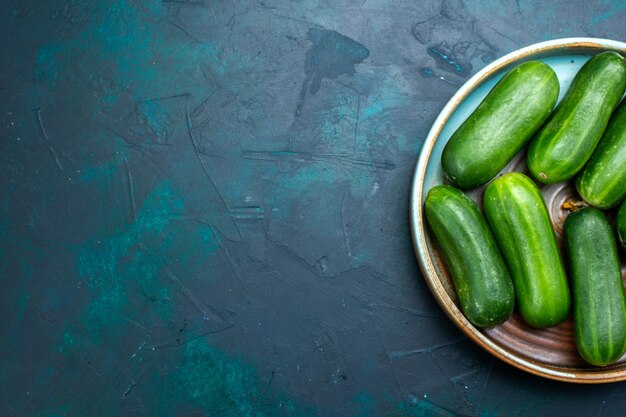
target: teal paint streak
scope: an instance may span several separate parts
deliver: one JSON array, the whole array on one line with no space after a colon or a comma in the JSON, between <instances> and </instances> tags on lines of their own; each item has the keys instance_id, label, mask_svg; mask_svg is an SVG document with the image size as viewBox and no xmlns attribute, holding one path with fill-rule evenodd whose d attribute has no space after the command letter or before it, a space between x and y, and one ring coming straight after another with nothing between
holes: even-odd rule
<instances>
[{"instance_id":1,"label":"teal paint streak","mask_svg":"<svg viewBox=\"0 0 626 417\"><path fill-rule=\"evenodd\" d=\"M158 301L150 304L157 316L165 321L171 314L173 296L161 278L164 267L168 261L168 252L175 251L177 265L192 273L198 269L195 263L199 255L204 259L211 258L220 245L218 237L214 235L209 225L200 224L190 228L183 228L177 219L184 211L184 199L178 194L169 181L164 181L151 192L138 210L136 219L107 235L82 245L77 254L77 267L82 280L87 283L91 302L87 307L81 320L87 324L87 331L82 330L73 323L66 327L57 351L63 351L68 346L84 347L99 343L103 334L120 332L120 317L136 307L131 298L133 294L143 294ZM161 243L152 249L140 249L138 239Z\"/></svg>"},{"instance_id":2,"label":"teal paint streak","mask_svg":"<svg viewBox=\"0 0 626 417\"><path fill-rule=\"evenodd\" d=\"M626 11L626 2L620 1L622 2L614 1L604 1L605 5L608 6L608 9L602 13L594 16L590 20L591 25L597 25L613 17Z\"/></svg>"},{"instance_id":3,"label":"teal paint streak","mask_svg":"<svg viewBox=\"0 0 626 417\"><path fill-rule=\"evenodd\" d=\"M168 130L171 126L170 119L170 111L158 101L148 101L140 104L139 108L152 130L152 136L154 136L156 141L161 142L166 142L168 139Z\"/></svg>"},{"instance_id":4,"label":"teal paint streak","mask_svg":"<svg viewBox=\"0 0 626 417\"><path fill-rule=\"evenodd\" d=\"M400 403L398 412L389 417L403 416L410 417L454 417L455 414L430 401L426 398L423 399L413 398L412 401L405 403Z\"/></svg>"},{"instance_id":5,"label":"teal paint streak","mask_svg":"<svg viewBox=\"0 0 626 417\"><path fill-rule=\"evenodd\" d=\"M64 52L63 45L56 42L51 42L39 48L35 61L36 65L35 72L35 76L37 79L49 81L53 83L60 77L64 69L61 61L64 56Z\"/></svg>"},{"instance_id":6,"label":"teal paint streak","mask_svg":"<svg viewBox=\"0 0 626 417\"><path fill-rule=\"evenodd\" d=\"M190 41L189 36L168 22L168 7L161 0L151 0L143 2L120 0L110 3L92 0L76 6L92 16L93 24L87 25L75 36L63 41L53 41L43 44L35 53L35 65L34 72L36 77L54 81L53 85L57 85L71 74L64 70L63 62L80 60L82 73L89 74L88 82L97 93L97 105L104 113L115 108L121 98L130 95L139 102L186 92L193 80L205 80L206 76L219 78L227 76L230 72L247 70L247 64L233 51L226 51L218 42L202 41ZM159 103L146 101L140 105L153 132L161 136L167 123L167 112Z\"/></svg>"},{"instance_id":7,"label":"teal paint streak","mask_svg":"<svg viewBox=\"0 0 626 417\"><path fill-rule=\"evenodd\" d=\"M67 331L63 334L62 338L62 342L55 347L54 350L55 352L62 353L66 352L68 348L72 348L76 345L76 341L74 337L71 332Z\"/></svg>"},{"instance_id":8,"label":"teal paint streak","mask_svg":"<svg viewBox=\"0 0 626 417\"><path fill-rule=\"evenodd\" d=\"M373 102L370 106L363 109L363 115L366 117L371 117L376 115L382 112L384 108L383 104L378 102Z\"/></svg>"},{"instance_id":9,"label":"teal paint streak","mask_svg":"<svg viewBox=\"0 0 626 417\"><path fill-rule=\"evenodd\" d=\"M207 345L203 339L197 339L186 344L180 353L180 368L168 375L161 389L186 404L194 404L210 415L218 415L222 417L267 417L283 415L305 417L315 415L315 409L298 405L287 397L273 393L265 381L260 381L254 368L240 360L229 356ZM162 416L168 415L175 410L176 403L164 398L159 407Z\"/></svg>"},{"instance_id":10,"label":"teal paint streak","mask_svg":"<svg viewBox=\"0 0 626 417\"><path fill-rule=\"evenodd\" d=\"M357 411L354 417L369 417L375 415L375 406L376 404L374 399L369 393L365 392L361 392L354 397L353 401L356 405Z\"/></svg>"},{"instance_id":11,"label":"teal paint streak","mask_svg":"<svg viewBox=\"0 0 626 417\"><path fill-rule=\"evenodd\" d=\"M107 161L104 164L98 165L87 166L78 172L79 179L85 182L99 181L102 177L107 176L112 178L116 175L117 169L120 165L111 165L111 163Z\"/></svg>"},{"instance_id":12,"label":"teal paint streak","mask_svg":"<svg viewBox=\"0 0 626 417\"><path fill-rule=\"evenodd\" d=\"M159 73L156 64L156 60L151 43L154 38L154 33L150 32L150 26L141 25L141 14L144 10L135 9L125 1L121 0L102 11L103 17L100 24L83 33L81 40L85 42L79 46L83 48L93 45L102 57L99 61L103 59L114 64L115 80L123 88L130 88L138 85L145 88L147 84L157 81ZM152 8L146 18L158 20L165 17L165 8L157 9Z\"/></svg>"},{"instance_id":13,"label":"teal paint streak","mask_svg":"<svg viewBox=\"0 0 626 417\"><path fill-rule=\"evenodd\" d=\"M177 41L168 35L168 30L172 30L172 26L160 27L152 22L164 22L167 17L167 7L160 1L142 2L141 6L135 6L126 1L121 0L109 8L101 11L104 16L100 24L82 34L80 38L80 48L85 48L91 43L95 44L98 55L94 57L100 64L115 63L114 78L121 88L130 88L136 96L146 98L159 96L159 89L173 92L182 83L186 85L191 71L197 69L200 64L209 65L207 70L216 74L223 74L229 70L229 64L233 64L234 59L226 61L222 56L221 47L211 42L191 42L187 39Z\"/></svg>"},{"instance_id":14,"label":"teal paint streak","mask_svg":"<svg viewBox=\"0 0 626 417\"><path fill-rule=\"evenodd\" d=\"M108 158L103 161L102 158L93 155L89 153L88 149L83 150L80 160L80 167L77 171L77 178L84 182L102 185L106 182L114 180L119 173L123 163L129 157L128 152L128 148L120 138L108 132L102 132L91 140L97 144L107 144L109 148L109 153Z\"/></svg>"},{"instance_id":15,"label":"teal paint streak","mask_svg":"<svg viewBox=\"0 0 626 417\"><path fill-rule=\"evenodd\" d=\"M138 238L155 239L172 225L172 217L182 212L184 204L182 198L175 193L170 183L166 181L150 193L137 214L136 220L107 238L84 245L78 257L78 269L80 274L87 282L95 297L88 310L88 323L94 328L115 323L118 319L114 312L121 313L128 302L128 297L135 285L147 293L152 293L157 284L157 278L164 264L163 258L157 254L140 250ZM219 246L215 239L211 242L196 242L197 248L212 253ZM164 303L159 312L163 317L167 316L169 305ZM175 227L171 227L172 239L180 239Z\"/></svg>"}]
</instances>

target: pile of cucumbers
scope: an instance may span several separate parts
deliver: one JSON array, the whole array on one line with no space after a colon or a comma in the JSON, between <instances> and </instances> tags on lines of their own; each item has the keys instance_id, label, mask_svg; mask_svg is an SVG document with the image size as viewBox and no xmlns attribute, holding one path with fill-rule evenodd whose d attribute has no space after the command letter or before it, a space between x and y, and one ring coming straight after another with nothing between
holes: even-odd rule
<instances>
[{"instance_id":1,"label":"pile of cucumbers","mask_svg":"<svg viewBox=\"0 0 626 417\"><path fill-rule=\"evenodd\" d=\"M580 69L562 100L556 107L560 86L554 70L541 61L525 62L508 71L452 136L443 151L441 163L450 184L436 186L429 191L424 204L426 218L453 279L461 310L470 322L479 327L490 327L506 321L516 305L521 316L531 327L544 328L557 325L568 317L572 305L576 345L582 358L592 365L605 366L618 360L626 350L626 304L617 244L626 247L626 99L621 100L626 89L626 61L619 53L603 52L594 56ZM563 226L566 254L561 253L548 211L539 186L573 180L584 207L569 214ZM497 176L513 158L526 147L529 176L517 171ZM482 212L476 203L463 192L485 185ZM605 212L618 207L615 217L615 230L611 227Z\"/></svg>"}]
</instances>

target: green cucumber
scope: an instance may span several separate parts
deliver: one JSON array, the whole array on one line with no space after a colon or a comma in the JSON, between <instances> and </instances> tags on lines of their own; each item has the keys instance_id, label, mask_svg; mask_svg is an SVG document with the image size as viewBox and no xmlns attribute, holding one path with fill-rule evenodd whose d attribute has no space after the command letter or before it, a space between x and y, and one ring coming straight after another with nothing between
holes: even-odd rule
<instances>
[{"instance_id":1,"label":"green cucumber","mask_svg":"<svg viewBox=\"0 0 626 417\"><path fill-rule=\"evenodd\" d=\"M626 62L622 56L615 52L604 52L596 55L586 62L576 75L564 98L530 144L527 161L531 173L540 182L550 184L570 179L579 172L590 158L604 131L611 115L626 89Z\"/></svg>"},{"instance_id":2,"label":"green cucumber","mask_svg":"<svg viewBox=\"0 0 626 417\"><path fill-rule=\"evenodd\" d=\"M549 214L539 189L531 179L521 173L513 172L504 175L491 182L486 189L484 196L484 211L513 279L518 309L525 321L533 327L542 328L553 326L561 322L568 316L570 307L570 296L567 279L558 245Z\"/></svg>"},{"instance_id":3,"label":"green cucumber","mask_svg":"<svg viewBox=\"0 0 626 417\"><path fill-rule=\"evenodd\" d=\"M515 299L513 285L507 268L491 232L477 205L467 196L457 189L448 185L439 185L430 190L425 201L425 215L451 274L457 293L461 310L470 322L479 327L488 327L504 322L510 315L514 307Z\"/></svg>"},{"instance_id":4,"label":"green cucumber","mask_svg":"<svg viewBox=\"0 0 626 417\"><path fill-rule=\"evenodd\" d=\"M602 209L608 209L617 206L626 196L626 100L622 100L622 102L612 116L601 140L588 163L576 180L576 188L583 199L593 206Z\"/></svg>"},{"instance_id":5,"label":"green cucumber","mask_svg":"<svg viewBox=\"0 0 626 417\"><path fill-rule=\"evenodd\" d=\"M626 200L621 205L617 213L616 218L616 227L618 239L623 249L626 250Z\"/></svg>"},{"instance_id":6,"label":"green cucumber","mask_svg":"<svg viewBox=\"0 0 626 417\"><path fill-rule=\"evenodd\" d=\"M471 189L484 184L496 176L512 159L532 137L548 117L555 105L559 94L559 83L555 72L547 65L539 61L530 61L521 64L509 71L495 86L475 110L453 134L443 150L442 159L442 167L451 182L462 189Z\"/></svg>"},{"instance_id":7,"label":"green cucumber","mask_svg":"<svg viewBox=\"0 0 626 417\"><path fill-rule=\"evenodd\" d=\"M573 288L574 318L574 329L577 348L583 359L596 366L604 366L616 362L626 350L626 304L616 244L612 229L603 213L591 206L569 214L564 225L565 239L570 261L571 276Z\"/></svg>"}]
</instances>

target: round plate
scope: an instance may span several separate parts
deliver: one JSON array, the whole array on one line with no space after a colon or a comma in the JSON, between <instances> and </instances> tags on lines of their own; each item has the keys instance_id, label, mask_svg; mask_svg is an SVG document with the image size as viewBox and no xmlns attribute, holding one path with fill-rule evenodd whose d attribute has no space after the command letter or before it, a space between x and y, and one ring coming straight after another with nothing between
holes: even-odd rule
<instances>
[{"instance_id":1,"label":"round plate","mask_svg":"<svg viewBox=\"0 0 626 417\"><path fill-rule=\"evenodd\" d=\"M441 167L441 153L451 135L479 104L499 79L513 66L528 60L542 60L555 70L561 85L560 99L567 90L577 71L591 56L603 51L611 50L626 55L626 43L603 39L587 38L568 38L539 43L515 51L493 62L475 75L460 88L438 116L425 141L417 163L412 183L410 215L413 242L424 278L438 302L450 319L468 336L481 347L500 359L530 373L557 380L581 383L600 383L626 380L626 355L613 365L605 367L594 367L585 363L576 350L571 317L560 325L547 329L539 330L528 326L516 312L504 323L489 329L480 329L474 326L464 317L459 308L452 280L439 255L438 250L425 223L422 209L425 196L429 189L444 182L444 174ZM564 218L567 214L561 207L562 203L577 195L572 183L566 182L541 187L547 205L556 231L560 238ZM527 172L524 150L502 171L513 170ZM481 206L483 187L468 193ZM626 268L622 260L622 274L626 277Z\"/></svg>"}]
</instances>

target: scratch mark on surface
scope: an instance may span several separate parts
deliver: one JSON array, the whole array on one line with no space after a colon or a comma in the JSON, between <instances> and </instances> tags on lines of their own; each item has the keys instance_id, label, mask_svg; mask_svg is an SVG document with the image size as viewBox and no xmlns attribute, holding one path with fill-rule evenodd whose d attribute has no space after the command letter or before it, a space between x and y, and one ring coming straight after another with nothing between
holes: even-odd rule
<instances>
[{"instance_id":1,"label":"scratch mark on surface","mask_svg":"<svg viewBox=\"0 0 626 417\"><path fill-rule=\"evenodd\" d=\"M420 402L424 402L430 404L431 408L439 411L435 414L441 416L450 416L459 417L466 416L463 414L458 413L446 407L440 405L427 399L421 399Z\"/></svg>"},{"instance_id":2,"label":"scratch mark on surface","mask_svg":"<svg viewBox=\"0 0 626 417\"><path fill-rule=\"evenodd\" d=\"M148 340L145 340L135 351L129 358L128 360L130 361L136 357L141 350L145 347L148 342Z\"/></svg>"},{"instance_id":3,"label":"scratch mark on surface","mask_svg":"<svg viewBox=\"0 0 626 417\"><path fill-rule=\"evenodd\" d=\"M243 280L241 276L238 268L232 258L230 252L226 246L224 245L222 240L217 232L211 224L210 226L213 234L218 240L220 246L226 256L227 260L234 272L242 288L245 289L246 287Z\"/></svg>"},{"instance_id":4,"label":"scratch mark on surface","mask_svg":"<svg viewBox=\"0 0 626 417\"><path fill-rule=\"evenodd\" d=\"M141 380L143 376L142 374L139 379L136 382L133 377L133 379L131 379L131 383L130 383L125 391L122 395L122 399L125 399L139 383Z\"/></svg>"},{"instance_id":5,"label":"scratch mark on surface","mask_svg":"<svg viewBox=\"0 0 626 417\"><path fill-rule=\"evenodd\" d=\"M492 372L494 363L491 359L490 364L485 381L483 385L478 404L477 411L477 415L479 409L482 409L484 398Z\"/></svg>"},{"instance_id":6,"label":"scratch mark on surface","mask_svg":"<svg viewBox=\"0 0 626 417\"><path fill-rule=\"evenodd\" d=\"M379 169L389 171L396 169L395 163L389 162L371 161L360 159L351 158L348 154L337 154L329 153L315 154L307 152L283 151L258 151L244 150L242 153L242 159L271 161L306 162L327 162L367 168L365 169Z\"/></svg>"},{"instance_id":7,"label":"scratch mark on surface","mask_svg":"<svg viewBox=\"0 0 626 417\"><path fill-rule=\"evenodd\" d=\"M440 319L443 317L440 315L434 314L427 312L421 311L406 307L402 306L398 306L389 304L385 304L384 307L386 307L394 309L405 312L409 314L420 318L435 319Z\"/></svg>"},{"instance_id":8,"label":"scratch mark on surface","mask_svg":"<svg viewBox=\"0 0 626 417\"><path fill-rule=\"evenodd\" d=\"M435 355L432 351L431 354L431 358L432 358L442 374L445 376L448 382L453 388L455 390L457 386L457 382L453 380L453 376L452 378L446 370L445 370L440 361ZM461 396L461 400L466 404L471 407L473 406L472 402L468 400L465 396ZM455 415L459 415L461 414L457 414Z\"/></svg>"},{"instance_id":9,"label":"scratch mark on surface","mask_svg":"<svg viewBox=\"0 0 626 417\"><path fill-rule=\"evenodd\" d=\"M210 2L197 1L175 0L162 0L163 5L164 4L173 4L185 6L211 6Z\"/></svg>"},{"instance_id":10,"label":"scratch mark on surface","mask_svg":"<svg viewBox=\"0 0 626 417\"><path fill-rule=\"evenodd\" d=\"M309 267L314 266L308 262L305 258L299 255L294 249L287 245L282 243L276 242L275 240L271 239L269 235L266 230L265 234L267 235L265 237L268 244L274 247L285 251L287 255L291 256L294 260L298 262L302 265Z\"/></svg>"},{"instance_id":11,"label":"scratch mark on surface","mask_svg":"<svg viewBox=\"0 0 626 417\"><path fill-rule=\"evenodd\" d=\"M191 114L193 114L195 115L197 111L201 108L205 108L204 107L209 100L221 89L219 88L217 88L211 92L206 98L195 107L192 109Z\"/></svg>"},{"instance_id":12,"label":"scratch mark on surface","mask_svg":"<svg viewBox=\"0 0 626 417\"><path fill-rule=\"evenodd\" d=\"M258 206L242 206L238 207L232 207L228 208L230 216L237 220L250 220L259 221L264 219L264 211L262 207Z\"/></svg>"},{"instance_id":13,"label":"scratch mark on surface","mask_svg":"<svg viewBox=\"0 0 626 417\"><path fill-rule=\"evenodd\" d=\"M242 16L248 13L249 13L251 8L248 8L248 9L242 12L232 15L228 22L227 22L226 26L232 31L233 27L235 23L235 19L240 16Z\"/></svg>"},{"instance_id":14,"label":"scratch mark on surface","mask_svg":"<svg viewBox=\"0 0 626 417\"><path fill-rule=\"evenodd\" d=\"M348 296L352 298L367 309L371 311L372 307L376 307L390 309L399 311L404 312L412 316L417 317L421 319L430 319L439 320L444 317L438 315L427 312L417 310L403 306L399 306L382 301L373 302L365 297L360 297L348 289L346 292Z\"/></svg>"},{"instance_id":15,"label":"scratch mark on surface","mask_svg":"<svg viewBox=\"0 0 626 417\"><path fill-rule=\"evenodd\" d=\"M122 314L120 314L121 317L125 319L125 320L146 331L151 333L151 330L142 325L138 322Z\"/></svg>"},{"instance_id":16,"label":"scratch mark on surface","mask_svg":"<svg viewBox=\"0 0 626 417\"><path fill-rule=\"evenodd\" d=\"M254 60L259 56L260 56L261 52L260 50L249 60L249 64L250 63Z\"/></svg>"},{"instance_id":17,"label":"scratch mark on surface","mask_svg":"<svg viewBox=\"0 0 626 417\"><path fill-rule=\"evenodd\" d=\"M194 153L202 168L206 176L212 185L222 205L227 212L228 210L228 206L223 196L212 177L205 163L202 159L192 132L192 125L191 121L190 114L187 107L186 112L186 121L189 138L191 142ZM241 232L237 224L233 220L233 224L240 238L242 236Z\"/></svg>"},{"instance_id":18,"label":"scratch mark on surface","mask_svg":"<svg viewBox=\"0 0 626 417\"><path fill-rule=\"evenodd\" d=\"M606 394L605 394L602 399L602 403L601 408L600 417L604 417L605 410L606 404Z\"/></svg>"},{"instance_id":19,"label":"scratch mark on surface","mask_svg":"<svg viewBox=\"0 0 626 417\"><path fill-rule=\"evenodd\" d=\"M276 347L277 346L273 345L272 366L269 379L263 391L265 393L267 393L270 389L272 385L276 373L277 367L277 356L278 356Z\"/></svg>"},{"instance_id":20,"label":"scratch mark on surface","mask_svg":"<svg viewBox=\"0 0 626 417\"><path fill-rule=\"evenodd\" d=\"M147 143L152 146L152 145L157 146L168 147L168 148L172 146L172 144L168 142L159 142L151 141Z\"/></svg>"},{"instance_id":21,"label":"scratch mark on surface","mask_svg":"<svg viewBox=\"0 0 626 417\"><path fill-rule=\"evenodd\" d=\"M83 357L83 361L87 364L88 368L98 377L102 379L102 377L98 371L95 368L90 361Z\"/></svg>"},{"instance_id":22,"label":"scratch mark on surface","mask_svg":"<svg viewBox=\"0 0 626 417\"><path fill-rule=\"evenodd\" d=\"M324 28L324 26L307 20L303 19L296 18L279 14L275 14L273 15L279 18L298 22L303 23L309 25L313 25L319 28Z\"/></svg>"},{"instance_id":23,"label":"scratch mark on surface","mask_svg":"<svg viewBox=\"0 0 626 417\"><path fill-rule=\"evenodd\" d=\"M175 221L192 221L203 225L212 226L212 225L209 220L200 219L194 216L187 215L181 214L174 214L169 216L169 219Z\"/></svg>"},{"instance_id":24,"label":"scratch mark on surface","mask_svg":"<svg viewBox=\"0 0 626 417\"><path fill-rule=\"evenodd\" d=\"M155 168L165 178L169 177L163 170L152 158L149 152L145 149L134 142L111 127L101 122L98 122L101 126L114 135L122 140L128 147L137 151L145 157Z\"/></svg>"},{"instance_id":25,"label":"scratch mark on surface","mask_svg":"<svg viewBox=\"0 0 626 417\"><path fill-rule=\"evenodd\" d=\"M144 103L154 102L167 100L179 98L188 98L192 96L192 94L187 92L184 93L178 94L177 94L161 97L151 98L143 100L138 101L139 104Z\"/></svg>"},{"instance_id":26,"label":"scratch mark on surface","mask_svg":"<svg viewBox=\"0 0 626 417\"><path fill-rule=\"evenodd\" d=\"M168 266L164 267L165 274L178 288L193 304L203 315L204 319L209 319L213 314L206 309L201 300L198 299L194 294L179 278ZM223 319L220 317L222 321Z\"/></svg>"},{"instance_id":27,"label":"scratch mark on surface","mask_svg":"<svg viewBox=\"0 0 626 417\"><path fill-rule=\"evenodd\" d=\"M387 361L388 365L391 370L397 390L399 394L403 394L403 390L400 384L394 367L391 359L389 355L389 351L380 332L378 324L375 320L373 320L376 333L383 347Z\"/></svg>"},{"instance_id":28,"label":"scratch mark on surface","mask_svg":"<svg viewBox=\"0 0 626 417\"><path fill-rule=\"evenodd\" d=\"M489 25L487 25L485 26L492 30L496 33L505 38L515 43L517 42L517 41L505 34L500 31Z\"/></svg>"},{"instance_id":29,"label":"scratch mark on surface","mask_svg":"<svg viewBox=\"0 0 626 417\"><path fill-rule=\"evenodd\" d=\"M352 254L350 244L350 240L349 233L347 230L347 223L345 219L345 198L348 193L347 192L343 194L341 205L341 220L343 236L347 254L350 259L352 258Z\"/></svg>"},{"instance_id":30,"label":"scratch mark on surface","mask_svg":"<svg viewBox=\"0 0 626 417\"><path fill-rule=\"evenodd\" d=\"M134 227L138 245L139 245L139 252L141 252L142 242L139 230L139 225L138 225L136 204L135 199L135 195L133 183L132 176L128 163L127 159L124 159L124 162L127 179L129 190L129 195L131 204L131 208L133 217Z\"/></svg>"},{"instance_id":31,"label":"scratch mark on surface","mask_svg":"<svg viewBox=\"0 0 626 417\"><path fill-rule=\"evenodd\" d=\"M180 30L191 39L196 42L201 44L205 44L207 43L203 41L191 33L181 25L177 23L170 20L168 20L168 24L169 23Z\"/></svg>"},{"instance_id":32,"label":"scratch mark on surface","mask_svg":"<svg viewBox=\"0 0 626 417\"><path fill-rule=\"evenodd\" d=\"M193 341L204 337L210 335L221 333L230 329L234 327L236 323L231 323L225 327L216 330L205 332L203 333L179 342L174 343L170 343L154 346L150 348L153 350L157 350L161 349L179 347L187 344Z\"/></svg>"},{"instance_id":33,"label":"scratch mark on surface","mask_svg":"<svg viewBox=\"0 0 626 417\"><path fill-rule=\"evenodd\" d=\"M172 269L168 265L164 265L163 269L166 277L176 286L179 290L203 315L203 320L212 320L216 322L226 322L229 324L225 327L232 327L235 323L230 317L228 318L222 313L209 304L205 305L180 279ZM148 247L145 248L153 254L155 253ZM226 329L225 328L218 330L218 332ZM207 334L213 333L212 331Z\"/></svg>"},{"instance_id":34,"label":"scratch mark on surface","mask_svg":"<svg viewBox=\"0 0 626 417\"><path fill-rule=\"evenodd\" d=\"M473 375L477 374L479 371L478 369L474 369L457 375L456 375L450 378L450 381L456 384L457 383L467 377Z\"/></svg>"},{"instance_id":35,"label":"scratch mark on surface","mask_svg":"<svg viewBox=\"0 0 626 417\"><path fill-rule=\"evenodd\" d=\"M433 20L437 19L437 15L429 18L422 21L417 22L414 26L412 30L413 35L420 43L425 44L431 40L432 30L432 25L425 25ZM422 24L429 29L426 33L422 33L421 28Z\"/></svg>"},{"instance_id":36,"label":"scratch mark on surface","mask_svg":"<svg viewBox=\"0 0 626 417\"><path fill-rule=\"evenodd\" d=\"M357 97L356 95L357 100L356 105L356 116L354 132L354 140L355 146L357 143L358 131L359 127L360 113L360 106L361 98L357 91ZM352 90L356 91L355 89Z\"/></svg>"},{"instance_id":37,"label":"scratch mark on surface","mask_svg":"<svg viewBox=\"0 0 626 417\"><path fill-rule=\"evenodd\" d=\"M445 343L426 347L413 350L403 351L393 351L388 353L388 359L393 360L406 357L424 353L431 353L439 349L450 346L455 345L462 342L466 340L464 336Z\"/></svg>"},{"instance_id":38,"label":"scratch mark on surface","mask_svg":"<svg viewBox=\"0 0 626 417\"><path fill-rule=\"evenodd\" d=\"M441 373L445 376L449 384L450 383L454 388L455 384L452 381L450 376L443 367L441 363L434 354L433 352L429 352L432 359L439 369Z\"/></svg>"},{"instance_id":39,"label":"scratch mark on surface","mask_svg":"<svg viewBox=\"0 0 626 417\"><path fill-rule=\"evenodd\" d=\"M39 127L45 141L47 145L48 149L52 156L56 164L60 171L63 171L63 168L61 164L57 154L50 140L44 127L41 115L41 111L40 107L35 109Z\"/></svg>"},{"instance_id":40,"label":"scratch mark on surface","mask_svg":"<svg viewBox=\"0 0 626 417\"><path fill-rule=\"evenodd\" d=\"M306 81L302 86L300 92L298 102L296 108L295 115L295 119L298 119L301 113L302 107L304 103L306 96L306 91L308 87L308 83ZM290 140L291 142L291 137Z\"/></svg>"}]
</instances>

